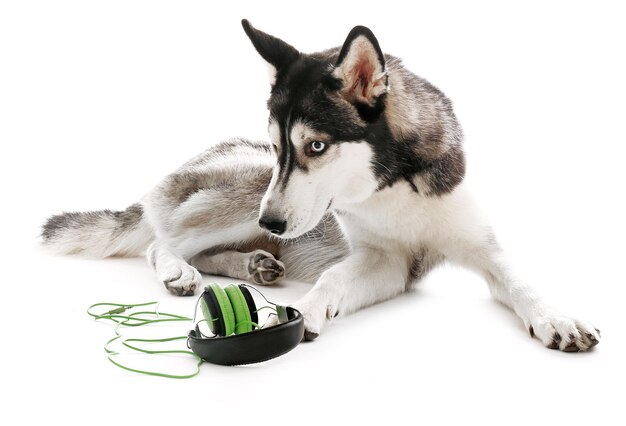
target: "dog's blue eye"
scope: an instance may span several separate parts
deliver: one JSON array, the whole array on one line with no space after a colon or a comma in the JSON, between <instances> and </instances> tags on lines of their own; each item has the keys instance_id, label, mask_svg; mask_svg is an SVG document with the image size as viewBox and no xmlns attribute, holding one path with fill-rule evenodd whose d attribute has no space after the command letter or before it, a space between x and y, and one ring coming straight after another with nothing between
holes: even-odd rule
<instances>
[{"instance_id":1,"label":"dog's blue eye","mask_svg":"<svg viewBox=\"0 0 626 426\"><path fill-rule=\"evenodd\" d=\"M311 151L315 153L320 153L325 149L326 145L325 143L318 141L313 141L315 142L311 142L310 147L311 147Z\"/></svg>"},{"instance_id":2,"label":"dog's blue eye","mask_svg":"<svg viewBox=\"0 0 626 426\"><path fill-rule=\"evenodd\" d=\"M314 156L321 155L326 149L327 148L327 144L323 142L319 141L313 141L306 144L304 150L306 155L309 156Z\"/></svg>"},{"instance_id":3,"label":"dog's blue eye","mask_svg":"<svg viewBox=\"0 0 626 426\"><path fill-rule=\"evenodd\" d=\"M325 144L321 142L317 141L315 141L311 143L311 147L314 152L320 152L325 148Z\"/></svg>"}]
</instances>

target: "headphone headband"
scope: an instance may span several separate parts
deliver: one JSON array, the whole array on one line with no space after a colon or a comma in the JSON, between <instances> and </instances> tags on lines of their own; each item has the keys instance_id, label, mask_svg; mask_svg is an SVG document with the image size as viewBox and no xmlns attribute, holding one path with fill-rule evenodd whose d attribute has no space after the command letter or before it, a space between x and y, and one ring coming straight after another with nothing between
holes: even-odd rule
<instances>
[{"instance_id":1,"label":"headphone headband","mask_svg":"<svg viewBox=\"0 0 626 426\"><path fill-rule=\"evenodd\" d=\"M224 365L241 365L265 361L279 356L295 348L300 342L304 333L304 322L303 317L299 311L287 305L286 310L288 321L265 329L257 329L246 333L220 337L205 338L197 335L196 330L191 330L188 335L188 345L193 352L207 362Z\"/></svg>"}]
</instances>

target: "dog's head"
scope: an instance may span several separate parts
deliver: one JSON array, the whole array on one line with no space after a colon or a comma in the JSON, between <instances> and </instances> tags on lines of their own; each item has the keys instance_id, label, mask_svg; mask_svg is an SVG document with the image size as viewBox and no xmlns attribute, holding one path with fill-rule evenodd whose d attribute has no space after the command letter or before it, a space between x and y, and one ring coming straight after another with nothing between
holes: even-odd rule
<instances>
[{"instance_id":1,"label":"dog's head","mask_svg":"<svg viewBox=\"0 0 626 426\"><path fill-rule=\"evenodd\" d=\"M262 202L259 223L272 232L286 238L296 237L314 228L330 208L365 200L377 189L377 182L372 169L372 129L378 125L388 87L384 56L373 33L366 27L358 26L351 31L342 47L314 54L303 54L287 43L252 27L247 20L242 20L244 30L270 69L271 94L268 102L269 116L269 134L277 159L270 184ZM367 137L371 143L362 143Z\"/></svg>"}]
</instances>

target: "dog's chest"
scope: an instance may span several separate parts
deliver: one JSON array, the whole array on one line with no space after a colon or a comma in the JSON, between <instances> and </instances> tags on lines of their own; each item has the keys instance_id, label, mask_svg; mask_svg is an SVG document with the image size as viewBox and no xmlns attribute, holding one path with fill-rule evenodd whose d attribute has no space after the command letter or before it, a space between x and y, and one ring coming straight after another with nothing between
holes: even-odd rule
<instances>
[{"instance_id":1,"label":"dog's chest","mask_svg":"<svg viewBox=\"0 0 626 426\"><path fill-rule=\"evenodd\" d=\"M419 245L430 237L438 220L432 220L442 213L441 199L423 197L413 191L408 184L400 182L391 187L378 191L364 202L347 206L338 206L338 216L351 241L363 240L368 243L387 243L411 246Z\"/></svg>"}]
</instances>

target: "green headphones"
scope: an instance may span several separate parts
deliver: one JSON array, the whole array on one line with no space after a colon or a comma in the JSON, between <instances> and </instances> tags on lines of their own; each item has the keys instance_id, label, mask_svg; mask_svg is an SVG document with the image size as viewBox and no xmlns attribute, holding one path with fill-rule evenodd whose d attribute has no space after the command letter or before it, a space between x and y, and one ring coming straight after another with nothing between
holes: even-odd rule
<instances>
[{"instance_id":1,"label":"green headphones","mask_svg":"<svg viewBox=\"0 0 626 426\"><path fill-rule=\"evenodd\" d=\"M232 334L240 334L252 331L254 327L259 328L257 310L253 299L248 289L243 285L237 285L231 284L224 288L215 283L207 286L200 299L200 303L204 318L208 325L212 333L218 336L228 336Z\"/></svg>"},{"instance_id":2,"label":"green headphones","mask_svg":"<svg viewBox=\"0 0 626 426\"><path fill-rule=\"evenodd\" d=\"M271 303L255 288L246 284L231 284L224 288L215 283L206 287L199 300L204 319L196 323L195 329L188 332L188 347L199 357L208 362L225 365L239 365L264 361L281 355L291 350L301 341L304 331L304 321L300 312L291 307ZM278 318L278 325L262 329L258 324L258 311L263 308L257 308L248 288L255 290L270 304L269 308L275 311ZM205 336L199 329L200 322L206 322L213 336Z\"/></svg>"},{"instance_id":3,"label":"green headphones","mask_svg":"<svg viewBox=\"0 0 626 426\"><path fill-rule=\"evenodd\" d=\"M265 361L279 356L293 349L302 339L304 332L304 321L301 313L292 307L280 305L270 302L255 287L245 284L231 284L224 288L217 284L211 284L205 288L197 303L201 305L203 317L187 335L155 339L123 338L120 331L121 327L135 327L157 323L172 322L189 322L191 318L169 313L158 311L158 302L151 302L136 304L124 304L104 302L91 305L86 312L96 319L106 319L116 323L115 336L106 343L104 348L110 361L118 367L137 373L172 378L190 378L199 373L200 364L204 361L224 365L239 365ZM135 351L150 354L190 354L197 360L196 371L190 374L179 375L135 369L118 362L115 358L120 353L108 346L119 339L124 347ZM176 341L186 339L190 351L175 349L150 349L140 344ZM278 318L278 324L270 327L262 328L258 323L258 312L262 309L271 309ZM257 308L249 289L256 291L269 305ZM202 333L199 326L201 322L206 322L213 336L208 336ZM102 313L93 312L94 308L103 306L112 307L109 311ZM154 306L153 310L142 310L126 313L129 309L149 307Z\"/></svg>"}]
</instances>

